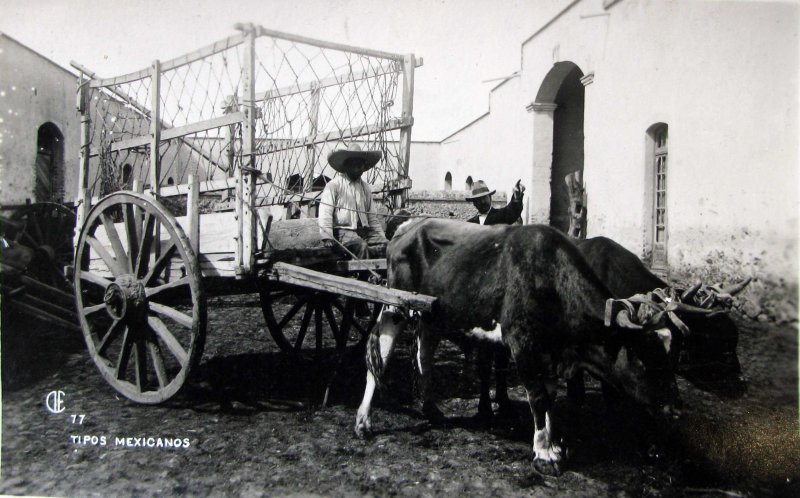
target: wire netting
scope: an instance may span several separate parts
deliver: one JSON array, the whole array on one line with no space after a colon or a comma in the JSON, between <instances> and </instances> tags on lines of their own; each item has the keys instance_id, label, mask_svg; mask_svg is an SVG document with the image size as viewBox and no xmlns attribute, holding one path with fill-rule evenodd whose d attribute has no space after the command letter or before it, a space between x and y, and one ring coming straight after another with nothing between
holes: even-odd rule
<instances>
[{"instance_id":1,"label":"wire netting","mask_svg":"<svg viewBox=\"0 0 800 498\"><path fill-rule=\"evenodd\" d=\"M255 192L258 205L283 204L297 195L320 189L337 173L326 163L329 152L356 142L364 149L382 151L383 160L363 177L381 191L404 170L400 149L400 128L411 124L401 119L403 64L397 57L382 57L269 35L258 36L254 43L253 83L255 102L245 102L247 38L241 33L191 54L162 64L159 79L160 174L157 182L162 186L187 183L189 174L204 180L218 180L233 176L245 156L242 119L245 111L252 111L254 165L259 171ZM151 183L150 136L152 132L152 76L147 70L138 74L92 84L89 102L91 158L89 185L92 195L102 195L129 187L135 177L145 186Z\"/></svg>"}]
</instances>

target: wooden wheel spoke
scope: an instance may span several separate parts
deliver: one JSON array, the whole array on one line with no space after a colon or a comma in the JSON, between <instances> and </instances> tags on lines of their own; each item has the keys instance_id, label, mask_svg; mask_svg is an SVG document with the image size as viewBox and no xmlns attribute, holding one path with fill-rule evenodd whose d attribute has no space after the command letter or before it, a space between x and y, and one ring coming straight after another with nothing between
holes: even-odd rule
<instances>
[{"instance_id":1,"label":"wooden wheel spoke","mask_svg":"<svg viewBox=\"0 0 800 498\"><path fill-rule=\"evenodd\" d=\"M122 275L126 270L122 263L113 258L98 239L90 235L86 239L92 248L101 258L114 276Z\"/></svg>"},{"instance_id":2,"label":"wooden wheel spoke","mask_svg":"<svg viewBox=\"0 0 800 498\"><path fill-rule=\"evenodd\" d=\"M300 297L296 303L292 307L278 324L278 329L283 329L288 322L292 319L303 305L307 303L307 302L304 298Z\"/></svg>"},{"instance_id":3,"label":"wooden wheel spoke","mask_svg":"<svg viewBox=\"0 0 800 498\"><path fill-rule=\"evenodd\" d=\"M126 330L126 328L123 323L123 322L119 320L115 320L111 325L100 341L100 342L97 348L97 355L104 356L106 350L115 337L117 337L121 331Z\"/></svg>"},{"instance_id":4,"label":"wooden wheel spoke","mask_svg":"<svg viewBox=\"0 0 800 498\"><path fill-rule=\"evenodd\" d=\"M148 342L148 348L152 359L157 380L160 388L165 387L169 382L168 376L164 364L161 349L157 342Z\"/></svg>"},{"instance_id":5,"label":"wooden wheel spoke","mask_svg":"<svg viewBox=\"0 0 800 498\"><path fill-rule=\"evenodd\" d=\"M135 377L137 389L141 393L146 385L147 381L147 358L144 340L139 340L135 341L134 357L135 363Z\"/></svg>"},{"instance_id":6,"label":"wooden wheel spoke","mask_svg":"<svg viewBox=\"0 0 800 498\"><path fill-rule=\"evenodd\" d=\"M192 317L164 304L154 302L150 302L149 305L151 311L168 318L187 328L192 328L193 322Z\"/></svg>"},{"instance_id":7,"label":"wooden wheel spoke","mask_svg":"<svg viewBox=\"0 0 800 498\"><path fill-rule=\"evenodd\" d=\"M149 262L152 243L155 237L153 228L155 223L155 218L151 213L147 213L145 219L137 257L134 272L137 277L141 276L143 272L147 270Z\"/></svg>"},{"instance_id":8,"label":"wooden wheel spoke","mask_svg":"<svg viewBox=\"0 0 800 498\"><path fill-rule=\"evenodd\" d=\"M158 258L143 279L144 285L148 286L152 284L152 280L156 277L166 268L177 248L176 244L173 242Z\"/></svg>"},{"instance_id":9,"label":"wooden wheel spoke","mask_svg":"<svg viewBox=\"0 0 800 498\"><path fill-rule=\"evenodd\" d=\"M24 237L28 242L28 247L33 248L38 247L37 241L29 234L25 231L21 231L23 232L18 233L16 239L15 237L15 242L21 243L24 245L26 245L20 241Z\"/></svg>"},{"instance_id":10,"label":"wooden wheel spoke","mask_svg":"<svg viewBox=\"0 0 800 498\"><path fill-rule=\"evenodd\" d=\"M150 288L146 288L145 292L146 292L147 297L152 297L163 291L174 288L179 287L183 285L189 285L191 281L191 277L188 276L181 278L156 287Z\"/></svg>"},{"instance_id":11,"label":"wooden wheel spoke","mask_svg":"<svg viewBox=\"0 0 800 498\"><path fill-rule=\"evenodd\" d=\"M124 380L124 376L129 362L133 345L132 335L130 329L131 328L126 328L123 338L122 346L116 367L115 377L119 380Z\"/></svg>"},{"instance_id":12,"label":"wooden wheel spoke","mask_svg":"<svg viewBox=\"0 0 800 498\"><path fill-rule=\"evenodd\" d=\"M29 220L31 220L38 240L34 241L39 245L44 242L44 236L40 226L37 220L37 216L35 214L31 213L28 217Z\"/></svg>"},{"instance_id":13,"label":"wooden wheel spoke","mask_svg":"<svg viewBox=\"0 0 800 498\"><path fill-rule=\"evenodd\" d=\"M133 273L133 265L138 259L138 252L141 227L137 225L139 221L134 212L134 205L126 203L123 210L123 219L128 242L129 254L129 271Z\"/></svg>"},{"instance_id":14,"label":"wooden wheel spoke","mask_svg":"<svg viewBox=\"0 0 800 498\"><path fill-rule=\"evenodd\" d=\"M313 307L309 304L306 308L303 316L301 324L294 346L294 351L300 351L305 338L308 327L313 311Z\"/></svg>"},{"instance_id":15,"label":"wooden wheel spoke","mask_svg":"<svg viewBox=\"0 0 800 498\"><path fill-rule=\"evenodd\" d=\"M186 366L188 362L189 356L177 339L162 321L158 317L149 316L147 320L148 325L153 331L164 343L180 364L182 368Z\"/></svg>"},{"instance_id":16,"label":"wooden wheel spoke","mask_svg":"<svg viewBox=\"0 0 800 498\"><path fill-rule=\"evenodd\" d=\"M337 343L346 342L346 337L341 337L341 332L338 326L332 307L330 303L326 303L325 307L323 309L334 337Z\"/></svg>"},{"instance_id":17,"label":"wooden wheel spoke","mask_svg":"<svg viewBox=\"0 0 800 498\"><path fill-rule=\"evenodd\" d=\"M122 265L127 266L130 270L130 263L117 231L112 220L102 213L99 216L104 227L108 238L114 252L115 259Z\"/></svg>"},{"instance_id":18,"label":"wooden wheel spoke","mask_svg":"<svg viewBox=\"0 0 800 498\"><path fill-rule=\"evenodd\" d=\"M95 313L101 310L105 309L106 306L105 303L101 303L101 304L84 307L83 312L84 316L87 316L91 314Z\"/></svg>"},{"instance_id":19,"label":"wooden wheel spoke","mask_svg":"<svg viewBox=\"0 0 800 498\"><path fill-rule=\"evenodd\" d=\"M100 286L104 289L111 283L111 281L96 274L89 271L80 271L80 280L88 282Z\"/></svg>"},{"instance_id":20,"label":"wooden wheel spoke","mask_svg":"<svg viewBox=\"0 0 800 498\"><path fill-rule=\"evenodd\" d=\"M321 351L323 343L323 322L322 317L323 313L321 304L317 303L314 308L315 314L315 345L317 353Z\"/></svg>"}]
</instances>

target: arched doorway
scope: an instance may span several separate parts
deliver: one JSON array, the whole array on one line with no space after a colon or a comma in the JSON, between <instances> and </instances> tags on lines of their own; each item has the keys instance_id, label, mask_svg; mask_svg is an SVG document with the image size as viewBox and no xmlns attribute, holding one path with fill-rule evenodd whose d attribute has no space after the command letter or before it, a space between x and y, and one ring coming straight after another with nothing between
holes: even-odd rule
<instances>
[{"instance_id":1,"label":"arched doorway","mask_svg":"<svg viewBox=\"0 0 800 498\"><path fill-rule=\"evenodd\" d=\"M56 125L48 122L39 127L37 138L37 152L35 166L35 175L34 196L37 202L49 201L58 202L63 202L64 196L64 167L63 163L64 151L64 142L63 135Z\"/></svg>"},{"instance_id":2,"label":"arched doorway","mask_svg":"<svg viewBox=\"0 0 800 498\"><path fill-rule=\"evenodd\" d=\"M556 63L546 76L537 94L536 100L532 107L534 111L548 118L535 120L535 132L540 138L537 143L552 144L552 149L542 147L534 151L534 168L549 168L549 224L565 232L569 229L570 201L565 179L568 174L575 172L583 174L584 162L584 134L583 130L585 90L581 80L583 73L579 67L570 61ZM544 176L535 172L534 178ZM549 133L552 137L552 141L546 139Z\"/></svg>"}]
</instances>

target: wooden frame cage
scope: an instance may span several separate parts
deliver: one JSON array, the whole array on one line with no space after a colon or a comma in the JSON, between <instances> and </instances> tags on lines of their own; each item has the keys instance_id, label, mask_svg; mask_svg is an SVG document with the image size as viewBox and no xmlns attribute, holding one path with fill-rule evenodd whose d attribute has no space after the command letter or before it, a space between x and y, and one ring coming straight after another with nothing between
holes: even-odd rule
<instances>
[{"instance_id":1,"label":"wooden frame cage","mask_svg":"<svg viewBox=\"0 0 800 498\"><path fill-rule=\"evenodd\" d=\"M148 69L112 78L97 78L92 71L73 61L72 65L81 72L77 105L82 117L82 135L77 226L83 226L89 209L105 196L120 191L148 192L169 207L179 224L183 225L206 276L232 276L252 273L262 249L269 246L270 221L287 205L313 204L325 183L335 175L326 162L329 151L357 142L366 149L382 151L383 159L364 178L373 185L374 194L392 207L400 207L410 183L408 176L413 106L414 69L422 63L411 54L401 55L316 40L249 25L236 25L237 34L170 61L154 61Z\"/></svg>"}]
</instances>

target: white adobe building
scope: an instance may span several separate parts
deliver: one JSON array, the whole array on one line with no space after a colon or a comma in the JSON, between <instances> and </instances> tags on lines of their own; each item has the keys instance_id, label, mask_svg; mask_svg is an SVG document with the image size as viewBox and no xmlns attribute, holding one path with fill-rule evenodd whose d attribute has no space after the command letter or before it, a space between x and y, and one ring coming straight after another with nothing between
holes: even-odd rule
<instances>
[{"instance_id":1,"label":"white adobe building","mask_svg":"<svg viewBox=\"0 0 800 498\"><path fill-rule=\"evenodd\" d=\"M72 202L76 196L80 138L80 119L76 109L77 76L5 34L0 32L0 203L4 205L41 201Z\"/></svg>"},{"instance_id":2,"label":"white adobe building","mask_svg":"<svg viewBox=\"0 0 800 498\"><path fill-rule=\"evenodd\" d=\"M438 171L416 171L412 153L411 175L415 188L443 189L448 181L459 190L469 178L486 180L492 188L509 191L519 177L527 187L525 221L564 227L568 195L563 177L573 171L583 171L587 195L587 236L606 235L679 278L730 279L751 275L758 279L750 291L761 294L788 297L796 304L798 221L798 26L800 7L794 3L734 2L690 0L573 0L521 44L521 70L492 89L488 112L440 142Z\"/></svg>"}]
</instances>

